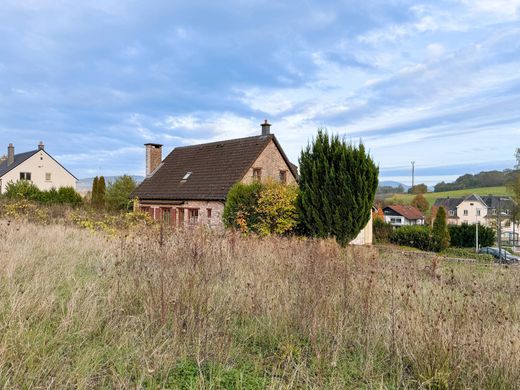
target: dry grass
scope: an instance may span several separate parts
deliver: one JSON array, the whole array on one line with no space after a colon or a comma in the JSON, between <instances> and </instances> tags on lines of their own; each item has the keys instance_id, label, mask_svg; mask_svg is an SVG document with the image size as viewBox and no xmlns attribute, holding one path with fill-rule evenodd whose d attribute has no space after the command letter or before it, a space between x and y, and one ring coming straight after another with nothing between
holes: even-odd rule
<instances>
[{"instance_id":1,"label":"dry grass","mask_svg":"<svg viewBox=\"0 0 520 390\"><path fill-rule=\"evenodd\" d=\"M354 248L343 250L331 242L301 241L275 238L260 240L199 230L179 232L164 238L162 247L154 230L137 237L112 238L71 227L0 222L0 387L17 388L279 388L516 388L520 382L520 275L518 269L474 264L431 264L427 261L380 254L374 249Z\"/></svg>"}]
</instances>

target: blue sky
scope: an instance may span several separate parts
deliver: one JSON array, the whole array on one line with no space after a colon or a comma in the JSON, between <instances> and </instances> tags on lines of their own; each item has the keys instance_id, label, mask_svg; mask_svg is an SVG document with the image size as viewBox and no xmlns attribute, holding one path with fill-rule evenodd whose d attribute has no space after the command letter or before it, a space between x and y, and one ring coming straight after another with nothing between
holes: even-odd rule
<instances>
[{"instance_id":1,"label":"blue sky","mask_svg":"<svg viewBox=\"0 0 520 390\"><path fill-rule=\"evenodd\" d=\"M399 0L336 1L226 0L217 1L133 0L1 0L0 11L0 148L13 141L17 151L31 150L43 139L49 151L78 177L144 173L144 142L164 143L167 152L176 146L258 134L260 122L267 117L290 158L296 162L300 151L321 126L355 141L362 139L381 168L381 178L409 182L410 161L416 161L418 181L432 183L468 172L513 167L514 148L520 145L520 0L442 0L427 2Z\"/></svg>"}]
</instances>

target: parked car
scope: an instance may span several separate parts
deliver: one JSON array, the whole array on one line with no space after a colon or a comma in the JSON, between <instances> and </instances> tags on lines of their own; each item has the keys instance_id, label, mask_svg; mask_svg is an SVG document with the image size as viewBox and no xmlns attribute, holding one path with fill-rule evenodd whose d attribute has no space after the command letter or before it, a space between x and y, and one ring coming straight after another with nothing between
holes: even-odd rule
<instances>
[{"instance_id":1,"label":"parked car","mask_svg":"<svg viewBox=\"0 0 520 390\"><path fill-rule=\"evenodd\" d=\"M520 258L516 256L515 256L506 250L505 249L501 249L501 251L502 255L500 259L499 250L499 249L495 247L484 247L479 250L479 253L488 254L492 255L496 260L498 262L502 262L508 264L520 263Z\"/></svg>"}]
</instances>

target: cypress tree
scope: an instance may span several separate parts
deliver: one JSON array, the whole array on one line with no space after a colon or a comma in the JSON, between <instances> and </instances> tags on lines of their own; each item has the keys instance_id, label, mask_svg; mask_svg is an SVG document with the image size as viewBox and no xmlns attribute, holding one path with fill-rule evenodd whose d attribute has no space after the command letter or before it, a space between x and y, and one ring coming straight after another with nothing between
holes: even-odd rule
<instances>
[{"instance_id":1,"label":"cypress tree","mask_svg":"<svg viewBox=\"0 0 520 390\"><path fill-rule=\"evenodd\" d=\"M97 207L98 199L99 178L96 176L93 181L91 195L91 205L95 207Z\"/></svg>"},{"instance_id":2,"label":"cypress tree","mask_svg":"<svg viewBox=\"0 0 520 390\"><path fill-rule=\"evenodd\" d=\"M105 205L105 204L106 185L104 176L100 176L98 184L98 207L102 209Z\"/></svg>"},{"instance_id":3,"label":"cypress tree","mask_svg":"<svg viewBox=\"0 0 520 390\"><path fill-rule=\"evenodd\" d=\"M432 238L433 250L437 251L441 251L447 248L450 244L450 236L447 225L446 218L446 212L444 207L439 207L433 225L432 234Z\"/></svg>"},{"instance_id":4,"label":"cypress tree","mask_svg":"<svg viewBox=\"0 0 520 390\"><path fill-rule=\"evenodd\" d=\"M302 152L299 160L300 168L300 195L298 201L298 205L301 216L302 229L311 236L323 238L330 237L335 237L338 243L344 246L354 239L370 220L370 215L378 183L378 176L379 170L371 158L366 152L363 143L358 147L347 143L338 136L329 136L326 131L319 130L316 138Z\"/></svg>"}]
</instances>

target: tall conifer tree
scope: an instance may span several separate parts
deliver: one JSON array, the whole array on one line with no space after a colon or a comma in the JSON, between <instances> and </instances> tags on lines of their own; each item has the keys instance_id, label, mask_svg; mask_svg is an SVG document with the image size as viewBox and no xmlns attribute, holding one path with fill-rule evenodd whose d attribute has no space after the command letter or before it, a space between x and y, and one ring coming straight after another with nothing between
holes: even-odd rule
<instances>
[{"instance_id":1,"label":"tall conifer tree","mask_svg":"<svg viewBox=\"0 0 520 390\"><path fill-rule=\"evenodd\" d=\"M98 184L98 204L97 204L99 208L104 208L105 204L106 184L104 176L100 176Z\"/></svg>"},{"instance_id":2,"label":"tall conifer tree","mask_svg":"<svg viewBox=\"0 0 520 390\"><path fill-rule=\"evenodd\" d=\"M326 131L320 130L315 140L302 151L300 159L300 196L298 202L303 228L310 236L321 237L335 237L338 242L344 246L354 239L368 223L378 184L378 176L379 170L371 158L366 152L363 143L357 147L346 142L338 136L329 136Z\"/></svg>"},{"instance_id":3,"label":"tall conifer tree","mask_svg":"<svg viewBox=\"0 0 520 390\"><path fill-rule=\"evenodd\" d=\"M98 198L99 178L96 176L93 181L91 195L91 205L97 208Z\"/></svg>"}]
</instances>

